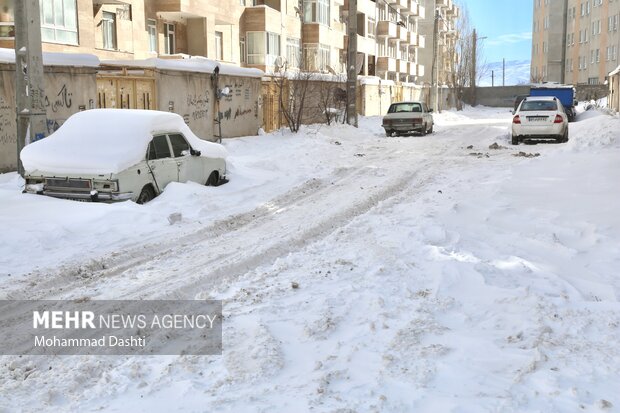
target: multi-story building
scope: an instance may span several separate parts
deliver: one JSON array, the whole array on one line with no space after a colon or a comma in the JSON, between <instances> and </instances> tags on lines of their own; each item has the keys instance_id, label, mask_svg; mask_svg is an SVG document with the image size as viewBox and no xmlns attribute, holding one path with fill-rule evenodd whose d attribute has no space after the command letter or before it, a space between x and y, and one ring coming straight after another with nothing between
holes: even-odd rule
<instances>
[{"instance_id":1,"label":"multi-story building","mask_svg":"<svg viewBox=\"0 0 620 413\"><path fill-rule=\"evenodd\" d=\"M269 72L286 64L287 68L336 73L346 73L346 29L348 0L304 0L298 1L268 0L41 0L41 31L44 51L91 53L104 60L139 59L187 54L259 69ZM425 17L425 8L418 2L426 0L358 0L358 52L361 74L379 76L386 79L415 82L424 75L426 62L422 63L420 57L425 45L424 37L419 34L418 20ZM0 47L14 48L13 0L0 0ZM438 0L447 4L452 0Z\"/></svg>"},{"instance_id":2,"label":"multi-story building","mask_svg":"<svg viewBox=\"0 0 620 413\"><path fill-rule=\"evenodd\" d=\"M531 81L551 81L575 84L596 84L603 83L608 73L618 67L618 49L620 49L620 0L534 0Z\"/></svg>"},{"instance_id":3,"label":"multi-story building","mask_svg":"<svg viewBox=\"0 0 620 413\"><path fill-rule=\"evenodd\" d=\"M452 75L455 70L456 64L455 44L457 36L456 27L456 22L460 13L459 7L450 0L420 0L421 4L426 8L426 16L419 21L419 33L427 39L426 47L419 50L419 55L418 60L423 64L426 69L420 79L423 84L432 84L436 75L437 83L441 85L452 85ZM434 42L435 24L437 31L437 38Z\"/></svg>"}]
</instances>

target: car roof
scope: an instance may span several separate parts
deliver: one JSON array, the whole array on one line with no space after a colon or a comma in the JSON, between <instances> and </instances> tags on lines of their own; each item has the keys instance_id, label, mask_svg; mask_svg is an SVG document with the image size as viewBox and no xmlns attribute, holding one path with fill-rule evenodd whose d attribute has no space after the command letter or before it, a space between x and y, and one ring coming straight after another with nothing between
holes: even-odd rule
<instances>
[{"instance_id":1,"label":"car roof","mask_svg":"<svg viewBox=\"0 0 620 413\"><path fill-rule=\"evenodd\" d=\"M532 101L537 101L535 100L542 101L548 101L557 100L557 97L551 96L528 96L530 97L526 97L525 100Z\"/></svg>"},{"instance_id":2,"label":"car roof","mask_svg":"<svg viewBox=\"0 0 620 413\"><path fill-rule=\"evenodd\" d=\"M392 105L397 104L412 104L414 103L419 104L423 104L423 102L419 101L401 101L397 102L393 102Z\"/></svg>"}]
</instances>

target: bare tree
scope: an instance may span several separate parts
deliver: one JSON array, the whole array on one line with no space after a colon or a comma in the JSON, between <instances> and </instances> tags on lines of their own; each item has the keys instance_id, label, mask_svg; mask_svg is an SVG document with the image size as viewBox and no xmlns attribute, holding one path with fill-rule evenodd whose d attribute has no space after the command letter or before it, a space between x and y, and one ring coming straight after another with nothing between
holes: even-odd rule
<instances>
[{"instance_id":1,"label":"bare tree","mask_svg":"<svg viewBox=\"0 0 620 413\"><path fill-rule=\"evenodd\" d=\"M468 10L462 3L459 16L456 22L456 40L452 43L448 49L449 56L455 66L451 73L452 77L451 82L455 92L457 110L463 110L463 100L466 88L470 86L470 75L472 70L473 60L473 44L472 29L470 23Z\"/></svg>"},{"instance_id":2,"label":"bare tree","mask_svg":"<svg viewBox=\"0 0 620 413\"><path fill-rule=\"evenodd\" d=\"M291 132L298 132L303 122L306 99L313 73L301 71L294 73L287 72L287 65L283 65L278 72L273 75L278 93L279 106L280 112L284 118Z\"/></svg>"}]
</instances>

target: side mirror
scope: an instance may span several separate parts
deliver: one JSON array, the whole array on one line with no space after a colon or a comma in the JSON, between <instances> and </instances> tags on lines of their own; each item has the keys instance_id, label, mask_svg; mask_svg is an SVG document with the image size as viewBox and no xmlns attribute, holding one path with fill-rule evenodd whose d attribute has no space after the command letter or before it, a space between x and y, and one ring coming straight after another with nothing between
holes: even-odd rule
<instances>
[{"instance_id":1,"label":"side mirror","mask_svg":"<svg viewBox=\"0 0 620 413\"><path fill-rule=\"evenodd\" d=\"M200 156L201 154L202 153L198 150L194 150L193 148L190 148L190 154L193 156Z\"/></svg>"},{"instance_id":2,"label":"side mirror","mask_svg":"<svg viewBox=\"0 0 620 413\"><path fill-rule=\"evenodd\" d=\"M430 107L428 110L429 113L432 113L433 111L432 107L431 109Z\"/></svg>"}]
</instances>

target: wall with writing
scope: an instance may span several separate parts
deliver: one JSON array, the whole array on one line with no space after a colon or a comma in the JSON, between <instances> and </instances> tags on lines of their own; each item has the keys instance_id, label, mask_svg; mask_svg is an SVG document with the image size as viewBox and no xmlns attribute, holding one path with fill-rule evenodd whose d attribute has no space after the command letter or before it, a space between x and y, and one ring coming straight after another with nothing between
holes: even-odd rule
<instances>
[{"instance_id":1,"label":"wall with writing","mask_svg":"<svg viewBox=\"0 0 620 413\"><path fill-rule=\"evenodd\" d=\"M219 89L228 87L230 91L229 95L221 98L218 110L210 74L162 70L156 74L156 84L159 110L170 111L181 115L192 130L200 138L213 141L217 139L218 129L216 122L217 116L221 118L222 138L252 135L256 135L262 122L262 109L260 103L261 79L235 76L219 76Z\"/></svg>"},{"instance_id":2,"label":"wall with writing","mask_svg":"<svg viewBox=\"0 0 620 413\"><path fill-rule=\"evenodd\" d=\"M225 138L239 136L256 135L263 121L261 98L261 79L257 78L225 76L220 76L219 83L220 89L228 88L230 92L228 96L220 98L219 112L222 124L222 136Z\"/></svg>"},{"instance_id":3,"label":"wall with writing","mask_svg":"<svg viewBox=\"0 0 620 413\"><path fill-rule=\"evenodd\" d=\"M44 73L44 87L43 100L47 117L47 137L59 128L69 116L81 110L91 109L95 107L95 99L97 94L96 83L96 70L91 68L46 67ZM14 84L15 74L13 65L0 64L0 172L15 170L17 165L16 140L16 109Z\"/></svg>"}]
</instances>

